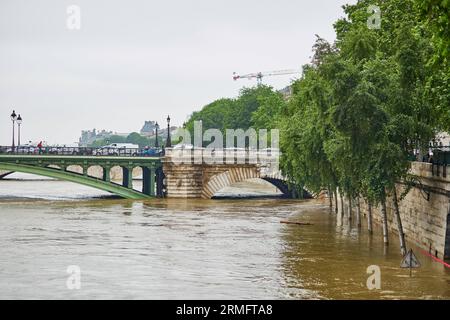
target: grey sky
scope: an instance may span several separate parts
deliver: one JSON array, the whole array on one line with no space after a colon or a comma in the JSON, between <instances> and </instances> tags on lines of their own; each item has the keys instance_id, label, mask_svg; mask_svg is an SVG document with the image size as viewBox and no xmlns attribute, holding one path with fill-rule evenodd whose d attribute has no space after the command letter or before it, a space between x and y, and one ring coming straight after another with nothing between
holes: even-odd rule
<instances>
[{"instance_id":1,"label":"grey sky","mask_svg":"<svg viewBox=\"0 0 450 320\"><path fill-rule=\"evenodd\" d=\"M329 40L334 40L332 23L343 14L340 6L352 0L223 0L156 1L146 0L108 1L98 0L1 0L0 5L0 144L10 144L12 130L9 115L13 108L23 116L22 141L46 140L51 143L73 143L77 140L82 129L105 129L120 132L138 131L146 120L156 120L164 125L168 113L178 126L194 111L217 98L236 96L243 85L255 85L255 81L242 80L233 82L232 72L245 73L286 69L296 69L308 62L316 33ZM81 31L71 31L66 28L67 6L77 4L81 9ZM263 82L280 89L290 83L291 76L265 78Z\"/></svg>"}]
</instances>

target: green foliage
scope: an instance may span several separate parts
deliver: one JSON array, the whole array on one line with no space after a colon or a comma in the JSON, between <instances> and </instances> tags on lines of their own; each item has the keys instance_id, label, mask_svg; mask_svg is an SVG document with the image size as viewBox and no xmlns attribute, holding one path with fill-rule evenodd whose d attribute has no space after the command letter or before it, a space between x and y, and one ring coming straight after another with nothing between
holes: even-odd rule
<instances>
[{"instance_id":1,"label":"green foliage","mask_svg":"<svg viewBox=\"0 0 450 320\"><path fill-rule=\"evenodd\" d=\"M229 127L229 126L233 120L233 112L236 108L236 101L232 99L219 99L205 106L201 111L195 112L191 115L190 119L186 123L186 128L193 134L194 121L202 121L203 130L214 128L218 129L224 132L225 128Z\"/></svg>"},{"instance_id":2,"label":"green foliage","mask_svg":"<svg viewBox=\"0 0 450 320\"><path fill-rule=\"evenodd\" d=\"M202 121L202 125L203 131L210 129L218 129L223 133L225 138L226 129L241 129L246 130L250 128L259 129L271 129L275 127L277 115L283 111L285 106L285 101L281 94L275 91L270 87L263 85L250 88L243 88L237 98L233 99L219 99L203 107L201 111L194 112L186 124L186 129L190 131L192 138L194 130L194 121Z\"/></svg>"},{"instance_id":3,"label":"green foliage","mask_svg":"<svg viewBox=\"0 0 450 320\"><path fill-rule=\"evenodd\" d=\"M433 34L433 40L438 51L436 57L442 59L447 60L450 55L450 0L417 0L416 4L420 11L421 17L425 20L426 26L432 30Z\"/></svg>"},{"instance_id":4,"label":"green foliage","mask_svg":"<svg viewBox=\"0 0 450 320\"><path fill-rule=\"evenodd\" d=\"M416 0L415 3L419 11L419 16L422 20L423 25L431 34L431 40L433 47L431 58L427 61L433 70L433 74L426 79L426 84L424 88L425 95L430 103L436 106L441 128L446 131L450 131L450 42L450 1L446 0Z\"/></svg>"},{"instance_id":5,"label":"green foliage","mask_svg":"<svg viewBox=\"0 0 450 320\"><path fill-rule=\"evenodd\" d=\"M361 0L357 4L344 6L346 17L335 22L337 39L335 44L329 44L319 37L313 47L314 55L311 64L304 68L303 77L293 84L294 94L287 107L287 111L275 120L281 126L282 167L284 172L297 182L305 184L314 191L326 188L339 188L350 196L363 195L375 204L384 200L387 192L392 191L397 181L406 178L412 153L416 149L424 149L437 131L449 127L448 81L450 77L430 63L435 55L433 38L443 35L430 29L419 18L423 12L423 7L417 5L414 0L388 0L380 2ZM367 28L368 8L372 4L379 4L382 14L382 26L378 31Z\"/></svg>"}]
</instances>

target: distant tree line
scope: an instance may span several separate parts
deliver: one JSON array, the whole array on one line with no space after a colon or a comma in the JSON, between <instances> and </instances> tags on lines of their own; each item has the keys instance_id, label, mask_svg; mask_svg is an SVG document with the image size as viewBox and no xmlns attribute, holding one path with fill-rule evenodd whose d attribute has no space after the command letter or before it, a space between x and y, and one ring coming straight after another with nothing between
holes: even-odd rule
<instances>
[{"instance_id":1,"label":"distant tree line","mask_svg":"<svg viewBox=\"0 0 450 320\"><path fill-rule=\"evenodd\" d=\"M143 148L147 146L154 147L156 140L154 136L148 137L143 136L136 132L132 132L128 136L112 135L108 138L99 139L90 144L89 147L99 147L114 143L129 143L139 145L140 148ZM161 147L164 142L163 137L158 136L159 146Z\"/></svg>"}]
</instances>

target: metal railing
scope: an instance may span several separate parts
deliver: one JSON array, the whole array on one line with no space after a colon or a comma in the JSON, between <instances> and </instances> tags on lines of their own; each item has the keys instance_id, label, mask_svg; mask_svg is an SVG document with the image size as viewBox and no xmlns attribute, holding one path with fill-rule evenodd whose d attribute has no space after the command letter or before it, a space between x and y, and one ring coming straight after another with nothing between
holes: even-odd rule
<instances>
[{"instance_id":1,"label":"metal railing","mask_svg":"<svg viewBox=\"0 0 450 320\"><path fill-rule=\"evenodd\" d=\"M433 165L437 165L446 166L450 165L450 146L430 146L428 153L422 156L420 160L416 155L416 161L423 162L432 163Z\"/></svg>"},{"instance_id":2,"label":"metal railing","mask_svg":"<svg viewBox=\"0 0 450 320\"><path fill-rule=\"evenodd\" d=\"M140 157L149 156L157 157L162 155L162 151L159 149L150 148L150 149L111 147L100 147L96 148L92 147L75 147L53 146L43 146L41 149L36 146L0 146L0 154L9 155L53 155L76 156L126 156L131 157L142 156Z\"/></svg>"}]
</instances>

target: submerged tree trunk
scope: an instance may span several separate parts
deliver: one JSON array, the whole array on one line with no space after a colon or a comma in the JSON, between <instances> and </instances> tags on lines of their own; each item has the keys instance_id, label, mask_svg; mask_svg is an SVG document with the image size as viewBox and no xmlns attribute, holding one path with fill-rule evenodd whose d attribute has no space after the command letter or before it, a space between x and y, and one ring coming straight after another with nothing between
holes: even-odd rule
<instances>
[{"instance_id":1,"label":"submerged tree trunk","mask_svg":"<svg viewBox=\"0 0 450 320\"><path fill-rule=\"evenodd\" d=\"M335 212L337 216L338 213L338 199L336 190L334 191L335 205Z\"/></svg>"},{"instance_id":2,"label":"submerged tree trunk","mask_svg":"<svg viewBox=\"0 0 450 320\"><path fill-rule=\"evenodd\" d=\"M369 234L371 234L373 233L372 218L372 206L371 202L368 202L368 213L367 217L368 229Z\"/></svg>"},{"instance_id":3,"label":"submerged tree trunk","mask_svg":"<svg viewBox=\"0 0 450 320\"><path fill-rule=\"evenodd\" d=\"M331 214L333 210L333 194L330 187L329 189L328 187L328 192L329 204L329 208Z\"/></svg>"},{"instance_id":4,"label":"submerged tree trunk","mask_svg":"<svg viewBox=\"0 0 450 320\"><path fill-rule=\"evenodd\" d=\"M399 234L400 248L402 256L406 255L407 251L406 247L405 236L403 230L402 223L399 210L398 200L396 188L394 186L393 195L394 208L397 224L398 232Z\"/></svg>"},{"instance_id":5,"label":"submerged tree trunk","mask_svg":"<svg viewBox=\"0 0 450 320\"><path fill-rule=\"evenodd\" d=\"M360 200L359 196L357 197L356 198L356 221L357 227L361 227L361 213Z\"/></svg>"},{"instance_id":6,"label":"submerged tree trunk","mask_svg":"<svg viewBox=\"0 0 450 320\"><path fill-rule=\"evenodd\" d=\"M381 205L382 218L383 228L383 241L386 246L389 244L388 233L387 213L386 205L386 201L384 198Z\"/></svg>"},{"instance_id":7,"label":"submerged tree trunk","mask_svg":"<svg viewBox=\"0 0 450 320\"><path fill-rule=\"evenodd\" d=\"M352 219L352 196L348 196L348 220L351 221Z\"/></svg>"}]
</instances>

